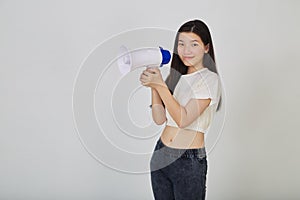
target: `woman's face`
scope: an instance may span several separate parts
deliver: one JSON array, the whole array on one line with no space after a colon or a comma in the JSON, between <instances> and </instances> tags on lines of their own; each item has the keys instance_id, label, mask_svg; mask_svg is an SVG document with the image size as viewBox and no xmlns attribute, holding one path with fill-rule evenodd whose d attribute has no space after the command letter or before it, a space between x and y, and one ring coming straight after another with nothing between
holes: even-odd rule
<instances>
[{"instance_id":1,"label":"woman's face","mask_svg":"<svg viewBox=\"0 0 300 200\"><path fill-rule=\"evenodd\" d=\"M191 32L183 32L179 34L178 41L178 54L180 58L185 65L189 67L193 67L197 70L203 67L203 59L204 53L208 53L208 45L205 46L202 41L200 37L196 34Z\"/></svg>"}]
</instances>

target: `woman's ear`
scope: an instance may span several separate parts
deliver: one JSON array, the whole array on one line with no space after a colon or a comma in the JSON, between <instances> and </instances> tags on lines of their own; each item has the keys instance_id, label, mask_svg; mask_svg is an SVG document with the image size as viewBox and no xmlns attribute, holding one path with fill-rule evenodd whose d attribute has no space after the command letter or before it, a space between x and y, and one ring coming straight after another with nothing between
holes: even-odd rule
<instances>
[{"instance_id":1,"label":"woman's ear","mask_svg":"<svg viewBox=\"0 0 300 200\"><path fill-rule=\"evenodd\" d=\"M208 53L209 51L209 42L206 46L205 44L205 53Z\"/></svg>"}]
</instances>

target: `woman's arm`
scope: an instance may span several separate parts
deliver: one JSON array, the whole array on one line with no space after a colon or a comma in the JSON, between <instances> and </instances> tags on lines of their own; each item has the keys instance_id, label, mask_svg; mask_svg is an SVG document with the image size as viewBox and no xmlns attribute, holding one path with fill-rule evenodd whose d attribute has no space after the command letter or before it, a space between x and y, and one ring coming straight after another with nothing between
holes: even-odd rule
<instances>
[{"instance_id":1,"label":"woman's arm","mask_svg":"<svg viewBox=\"0 0 300 200\"><path fill-rule=\"evenodd\" d=\"M152 117L155 123L159 125L163 124L166 120L166 114L165 109L163 105L162 101L156 89L152 88L151 87L152 99Z\"/></svg>"},{"instance_id":2,"label":"woman's arm","mask_svg":"<svg viewBox=\"0 0 300 200\"><path fill-rule=\"evenodd\" d=\"M196 118L200 116L203 111L207 108L210 103L211 99L210 98L204 99L192 99L188 102L186 106L181 106L173 96L169 90L166 84L163 80L159 69L155 68L149 68L143 72L140 78L141 81L144 86L150 87L158 93L154 93L155 97L159 96L159 100L163 102L165 106L169 113L176 123L179 128L184 128L192 123ZM160 109L156 109L162 114L162 106ZM154 98L157 100L158 98Z\"/></svg>"},{"instance_id":3,"label":"woman's arm","mask_svg":"<svg viewBox=\"0 0 300 200\"><path fill-rule=\"evenodd\" d=\"M172 95L166 85L162 84L162 85L157 86L156 89L170 115L171 115L174 120L179 128L184 128L191 124L198 116L200 116L203 111L207 108L210 103L211 99L191 99L187 104L185 107L181 106Z\"/></svg>"}]
</instances>

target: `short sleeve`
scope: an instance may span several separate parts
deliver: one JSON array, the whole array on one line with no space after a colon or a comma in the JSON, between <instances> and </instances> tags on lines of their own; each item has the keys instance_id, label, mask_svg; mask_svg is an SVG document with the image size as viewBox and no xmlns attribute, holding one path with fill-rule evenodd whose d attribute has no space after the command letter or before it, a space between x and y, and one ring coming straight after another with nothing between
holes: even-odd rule
<instances>
[{"instance_id":1,"label":"short sleeve","mask_svg":"<svg viewBox=\"0 0 300 200\"><path fill-rule=\"evenodd\" d=\"M212 105L216 103L218 103L219 99L220 88L219 84L220 84L219 78L217 74L213 74L209 76L202 78L198 81L192 86L192 98L197 99L211 99L211 101L210 105Z\"/></svg>"}]
</instances>

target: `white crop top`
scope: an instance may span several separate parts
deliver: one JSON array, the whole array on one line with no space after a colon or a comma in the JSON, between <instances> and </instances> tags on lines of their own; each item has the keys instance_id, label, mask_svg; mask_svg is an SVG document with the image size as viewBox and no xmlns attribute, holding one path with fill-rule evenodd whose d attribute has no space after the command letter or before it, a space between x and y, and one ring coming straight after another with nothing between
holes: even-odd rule
<instances>
[{"instance_id":1,"label":"white crop top","mask_svg":"<svg viewBox=\"0 0 300 200\"><path fill-rule=\"evenodd\" d=\"M181 75L181 76L174 90L173 95L178 102L181 106L186 106L190 99L194 98L195 99L211 99L209 106L204 110L200 116L184 129L196 130L201 132L206 133L208 130L212 121L217 108L221 93L221 89L219 77L217 74L211 71L207 68L204 68L189 74ZM176 127L178 127L176 123L170 115L166 108L166 116L167 120L166 125Z\"/></svg>"}]
</instances>

